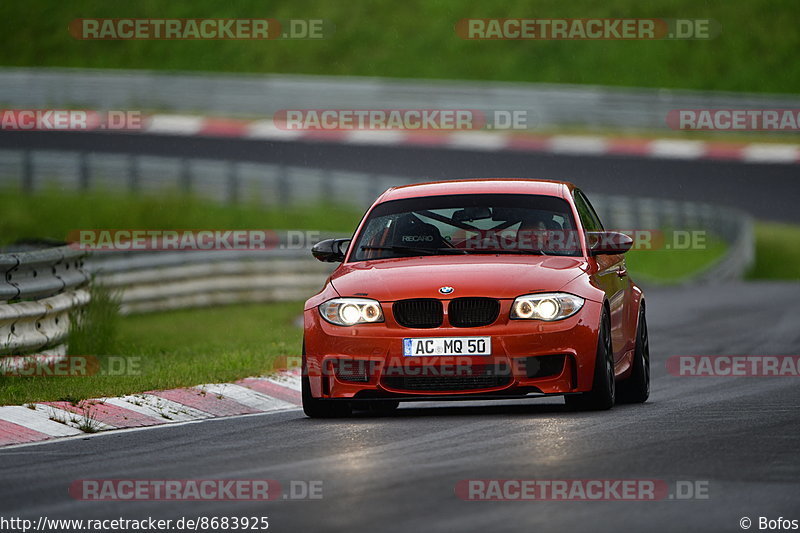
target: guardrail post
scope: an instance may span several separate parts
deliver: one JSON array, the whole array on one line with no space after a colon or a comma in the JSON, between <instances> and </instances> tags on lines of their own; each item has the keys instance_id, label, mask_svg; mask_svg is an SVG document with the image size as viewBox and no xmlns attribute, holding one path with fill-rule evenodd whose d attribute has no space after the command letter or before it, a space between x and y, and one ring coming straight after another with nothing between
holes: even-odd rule
<instances>
[{"instance_id":1,"label":"guardrail post","mask_svg":"<svg viewBox=\"0 0 800 533\"><path fill-rule=\"evenodd\" d=\"M192 185L191 160L188 158L184 158L181 160L180 179L179 187L182 192L187 193L187 194L191 192Z\"/></svg>"},{"instance_id":2,"label":"guardrail post","mask_svg":"<svg viewBox=\"0 0 800 533\"><path fill-rule=\"evenodd\" d=\"M130 155L127 159L127 178L129 191L132 193L138 192L139 188L139 162L138 158L134 155Z\"/></svg>"},{"instance_id":3,"label":"guardrail post","mask_svg":"<svg viewBox=\"0 0 800 533\"><path fill-rule=\"evenodd\" d=\"M278 197L280 205L285 206L291 202L291 193L288 172L288 168L284 165L278 165L277 186Z\"/></svg>"},{"instance_id":4,"label":"guardrail post","mask_svg":"<svg viewBox=\"0 0 800 533\"><path fill-rule=\"evenodd\" d=\"M334 182L335 176L333 172L329 169L324 169L323 174L321 188L321 195L322 193L321 203L333 203L333 199L335 198L335 186Z\"/></svg>"},{"instance_id":5,"label":"guardrail post","mask_svg":"<svg viewBox=\"0 0 800 533\"><path fill-rule=\"evenodd\" d=\"M79 152L79 187L81 191L85 191L89 190L90 186L90 180L89 157L88 153L84 152Z\"/></svg>"},{"instance_id":6,"label":"guardrail post","mask_svg":"<svg viewBox=\"0 0 800 533\"><path fill-rule=\"evenodd\" d=\"M227 174L228 202L232 204L237 204L239 200L239 185L238 166L235 161L228 161L227 166Z\"/></svg>"},{"instance_id":7,"label":"guardrail post","mask_svg":"<svg viewBox=\"0 0 800 533\"><path fill-rule=\"evenodd\" d=\"M658 208L660 212L659 223L659 228L663 230L666 229L673 230L679 227L678 221L680 212L674 200L660 200Z\"/></svg>"},{"instance_id":8,"label":"guardrail post","mask_svg":"<svg viewBox=\"0 0 800 533\"><path fill-rule=\"evenodd\" d=\"M34 179L33 158L32 153L29 149L23 152L21 183L21 188L24 193L32 193L34 186Z\"/></svg>"},{"instance_id":9,"label":"guardrail post","mask_svg":"<svg viewBox=\"0 0 800 533\"><path fill-rule=\"evenodd\" d=\"M638 202L636 207L637 215L635 230L645 230L649 231L656 230L661 228L661 211L654 200L650 199L643 199Z\"/></svg>"},{"instance_id":10,"label":"guardrail post","mask_svg":"<svg viewBox=\"0 0 800 533\"><path fill-rule=\"evenodd\" d=\"M689 229L697 227L699 224L698 209L696 204L689 202L685 202L681 204L682 225L682 229Z\"/></svg>"}]
</instances>

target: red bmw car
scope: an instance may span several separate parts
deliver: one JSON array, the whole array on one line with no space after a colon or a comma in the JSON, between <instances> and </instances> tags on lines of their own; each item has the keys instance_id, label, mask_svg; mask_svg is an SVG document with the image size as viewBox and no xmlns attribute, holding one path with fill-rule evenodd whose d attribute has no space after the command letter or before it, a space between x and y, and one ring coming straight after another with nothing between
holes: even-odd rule
<instances>
[{"instance_id":1,"label":"red bmw car","mask_svg":"<svg viewBox=\"0 0 800 533\"><path fill-rule=\"evenodd\" d=\"M383 193L365 214L352 239L330 239L314 245L313 254L318 260L342 263L331 275L320 292L305 303L302 386L303 409L309 417L343 417L360 408L383 412L396 408L400 401L511 398L563 395L568 406L578 409L610 409L616 402L645 402L649 395L649 351L643 292L629 277L623 255L633 244L626 234L606 231L586 196L571 183L528 179L486 179L436 182L392 188Z\"/></svg>"}]
</instances>

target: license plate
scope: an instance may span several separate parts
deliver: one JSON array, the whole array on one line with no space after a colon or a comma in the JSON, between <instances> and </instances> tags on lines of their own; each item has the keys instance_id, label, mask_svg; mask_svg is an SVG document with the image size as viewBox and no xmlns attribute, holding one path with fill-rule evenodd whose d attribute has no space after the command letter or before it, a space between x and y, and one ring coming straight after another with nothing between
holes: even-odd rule
<instances>
[{"instance_id":1,"label":"license plate","mask_svg":"<svg viewBox=\"0 0 800 533\"><path fill-rule=\"evenodd\" d=\"M445 356L468 355L491 355L491 337L435 337L431 338L403 338L403 352L404 356Z\"/></svg>"}]
</instances>

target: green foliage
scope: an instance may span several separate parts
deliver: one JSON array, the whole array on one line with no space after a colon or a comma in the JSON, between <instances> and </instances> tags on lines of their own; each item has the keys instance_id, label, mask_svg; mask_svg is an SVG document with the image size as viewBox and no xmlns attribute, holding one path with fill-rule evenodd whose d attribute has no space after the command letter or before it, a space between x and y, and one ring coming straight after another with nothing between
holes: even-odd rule
<instances>
[{"instance_id":1,"label":"green foliage","mask_svg":"<svg viewBox=\"0 0 800 533\"><path fill-rule=\"evenodd\" d=\"M800 10L797 0L664 0L653 5L627 0L592 1L588 0L429 0L346 2L279 0L266 3L257 0L173 2L142 0L135 3L94 0L72 2L30 1L5 3L0 24L0 64L12 66L42 66L268 73L285 73L592 84L793 93L800 87L800 66L796 59L800 36L795 27ZM526 18L712 18L721 25L721 34L712 40L608 41L469 41L459 38L453 29L459 19L491 17ZM173 18L225 17L290 19L301 18L325 19L335 24L335 33L325 40L103 41L77 40L69 35L68 26L73 19L95 17L140 17Z\"/></svg>"},{"instance_id":2,"label":"green foliage","mask_svg":"<svg viewBox=\"0 0 800 533\"><path fill-rule=\"evenodd\" d=\"M756 249L756 257L755 264L749 275L749 279L769 279L800 280L800 226L777 223L760 222L755 225Z\"/></svg>"}]
</instances>

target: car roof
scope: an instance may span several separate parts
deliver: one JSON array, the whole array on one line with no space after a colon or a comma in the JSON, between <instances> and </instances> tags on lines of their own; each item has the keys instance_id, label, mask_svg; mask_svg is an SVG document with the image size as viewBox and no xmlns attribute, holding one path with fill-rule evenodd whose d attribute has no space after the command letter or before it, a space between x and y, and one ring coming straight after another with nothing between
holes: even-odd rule
<instances>
[{"instance_id":1,"label":"car roof","mask_svg":"<svg viewBox=\"0 0 800 533\"><path fill-rule=\"evenodd\" d=\"M389 189L382 194L376 202L380 202L427 196L467 194L532 194L567 198L575 186L569 182L561 181L537 179L511 178L484 178L482 179L465 179L430 182L394 187Z\"/></svg>"}]
</instances>

